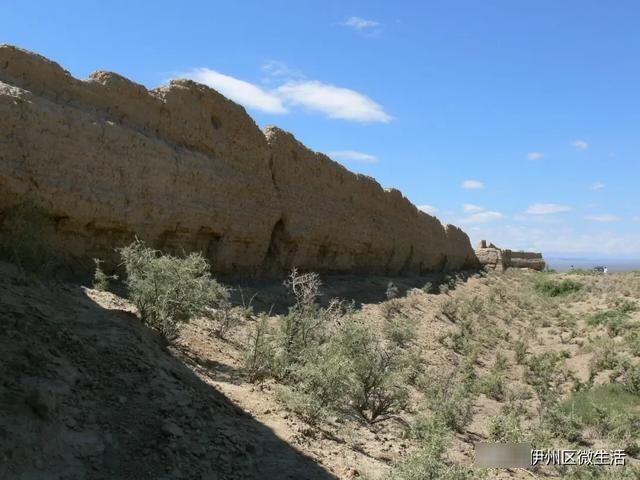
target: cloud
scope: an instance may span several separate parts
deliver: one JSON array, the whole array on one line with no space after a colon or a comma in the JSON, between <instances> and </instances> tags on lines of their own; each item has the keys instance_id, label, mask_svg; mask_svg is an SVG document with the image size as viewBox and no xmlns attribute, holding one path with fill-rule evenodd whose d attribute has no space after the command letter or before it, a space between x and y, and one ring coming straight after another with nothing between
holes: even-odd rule
<instances>
[{"instance_id":1,"label":"cloud","mask_svg":"<svg viewBox=\"0 0 640 480\"><path fill-rule=\"evenodd\" d=\"M603 183L598 181L593 183L589 186L590 191L591 190L599 190L605 188L606 185Z\"/></svg>"},{"instance_id":2,"label":"cloud","mask_svg":"<svg viewBox=\"0 0 640 480\"><path fill-rule=\"evenodd\" d=\"M291 68L285 63L280 61L272 60L262 64L261 69L265 77L262 81L269 83L278 80L282 81L283 78L287 80L298 79L304 78L304 75L299 71Z\"/></svg>"},{"instance_id":3,"label":"cloud","mask_svg":"<svg viewBox=\"0 0 640 480\"><path fill-rule=\"evenodd\" d=\"M348 18L343 22L339 25L346 27L351 28L357 31L362 34L369 36L378 33L380 30L381 25L379 22L371 20L356 16L353 16Z\"/></svg>"},{"instance_id":4,"label":"cloud","mask_svg":"<svg viewBox=\"0 0 640 480\"><path fill-rule=\"evenodd\" d=\"M477 205L471 204L463 204L463 210L468 213L477 212L483 211L485 209L482 207Z\"/></svg>"},{"instance_id":5,"label":"cloud","mask_svg":"<svg viewBox=\"0 0 640 480\"><path fill-rule=\"evenodd\" d=\"M465 189L482 189L486 186L481 182L477 180L469 179L464 181L463 182L461 186L461 187Z\"/></svg>"},{"instance_id":6,"label":"cloud","mask_svg":"<svg viewBox=\"0 0 640 480\"><path fill-rule=\"evenodd\" d=\"M435 207L431 205L418 205L417 208L423 212L432 215L438 211L439 210Z\"/></svg>"},{"instance_id":7,"label":"cloud","mask_svg":"<svg viewBox=\"0 0 640 480\"><path fill-rule=\"evenodd\" d=\"M530 206L525 212L526 214L533 215L545 215L558 213L571 211L573 209L571 207L564 205L557 204L551 203L537 203Z\"/></svg>"},{"instance_id":8,"label":"cloud","mask_svg":"<svg viewBox=\"0 0 640 480\"><path fill-rule=\"evenodd\" d=\"M317 81L290 81L277 88L276 93L285 103L306 108L313 111L321 112L330 118L334 118L364 122L377 122L388 123L393 118L384 111L383 107L368 97L353 90Z\"/></svg>"},{"instance_id":9,"label":"cloud","mask_svg":"<svg viewBox=\"0 0 640 480\"><path fill-rule=\"evenodd\" d=\"M584 151L588 149L589 145L586 141L582 140L575 140L571 142L571 145L575 147L576 149Z\"/></svg>"},{"instance_id":10,"label":"cloud","mask_svg":"<svg viewBox=\"0 0 640 480\"><path fill-rule=\"evenodd\" d=\"M367 163L374 163L378 161L378 158L374 155L369 154L361 152L348 150L342 151L334 151L327 154L330 157L335 160L352 161Z\"/></svg>"},{"instance_id":11,"label":"cloud","mask_svg":"<svg viewBox=\"0 0 640 480\"><path fill-rule=\"evenodd\" d=\"M279 80L280 85L276 88L266 89L246 81L206 68L198 68L179 75L210 86L232 100L246 107L273 114L283 114L289 112L292 107L299 107L324 114L326 117L361 122L376 122L389 123L392 118L381 105L365 95L354 90L313 80L300 80L301 74L289 69L286 65L276 62L271 62L262 66L270 81Z\"/></svg>"},{"instance_id":12,"label":"cloud","mask_svg":"<svg viewBox=\"0 0 640 480\"><path fill-rule=\"evenodd\" d=\"M530 160L538 160L544 157L544 154L539 152L530 152L527 154L527 158Z\"/></svg>"},{"instance_id":13,"label":"cloud","mask_svg":"<svg viewBox=\"0 0 640 480\"><path fill-rule=\"evenodd\" d=\"M599 222L611 222L618 221L619 217L615 215L607 214L603 214L601 215L595 215L585 216L584 218L588 220Z\"/></svg>"},{"instance_id":14,"label":"cloud","mask_svg":"<svg viewBox=\"0 0 640 480\"><path fill-rule=\"evenodd\" d=\"M459 222L463 224L472 224L485 223L500 220L504 218L504 216L502 213L495 211L480 211L482 212L475 213L467 217L460 219Z\"/></svg>"},{"instance_id":15,"label":"cloud","mask_svg":"<svg viewBox=\"0 0 640 480\"><path fill-rule=\"evenodd\" d=\"M589 233L578 232L568 226L558 226L551 236L547 227L534 227L522 225L497 224L482 225L479 231L474 230L471 236L474 243L482 239L486 239L501 247L517 250L539 251L546 255L551 254L564 254L597 255L602 254L620 256L631 256L638 257L640 253L640 233L618 233L602 229L598 231Z\"/></svg>"},{"instance_id":16,"label":"cloud","mask_svg":"<svg viewBox=\"0 0 640 480\"><path fill-rule=\"evenodd\" d=\"M283 114L288 112L283 104L282 99L276 95L248 82L223 74L211 69L205 68L197 68L180 76L186 77L215 89L227 97L247 107L273 114Z\"/></svg>"}]
</instances>

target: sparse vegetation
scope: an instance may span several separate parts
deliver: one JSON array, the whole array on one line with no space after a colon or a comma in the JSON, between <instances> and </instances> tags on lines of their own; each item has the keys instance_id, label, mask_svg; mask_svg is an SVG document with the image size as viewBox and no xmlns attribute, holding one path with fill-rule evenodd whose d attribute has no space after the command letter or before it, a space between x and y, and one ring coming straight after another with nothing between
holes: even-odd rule
<instances>
[{"instance_id":1,"label":"sparse vegetation","mask_svg":"<svg viewBox=\"0 0 640 480\"><path fill-rule=\"evenodd\" d=\"M544 296L551 297L555 297L567 295L579 291L584 285L571 279L556 280L550 279L545 279L535 283L535 288L537 292Z\"/></svg>"}]
</instances>

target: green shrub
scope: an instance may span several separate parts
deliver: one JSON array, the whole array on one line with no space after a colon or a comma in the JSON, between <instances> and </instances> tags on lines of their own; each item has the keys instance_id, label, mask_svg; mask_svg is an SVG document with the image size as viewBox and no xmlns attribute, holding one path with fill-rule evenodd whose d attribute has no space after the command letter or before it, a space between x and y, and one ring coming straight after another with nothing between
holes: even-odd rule
<instances>
[{"instance_id":1,"label":"green shrub","mask_svg":"<svg viewBox=\"0 0 640 480\"><path fill-rule=\"evenodd\" d=\"M103 271L101 266L104 262L98 258L94 258L95 270L93 280L93 288L97 290L106 291L109 287L109 283L118 279L118 275L108 275Z\"/></svg>"},{"instance_id":2,"label":"green shrub","mask_svg":"<svg viewBox=\"0 0 640 480\"><path fill-rule=\"evenodd\" d=\"M193 253L181 258L162 254L158 251L147 247L142 241L137 240L120 251L127 274L127 284L131 300L137 307L143 321L169 339L176 335L179 323L187 321L198 315L206 315L209 309L227 301L229 294L228 290L211 277L208 263L202 255Z\"/></svg>"},{"instance_id":3,"label":"green shrub","mask_svg":"<svg viewBox=\"0 0 640 480\"><path fill-rule=\"evenodd\" d=\"M408 356L401 348L391 344L386 344L378 339L376 333L368 326L355 321L345 323L336 338L341 354L348 364L346 371L350 378L350 386L348 396L350 405L361 418L370 423L375 423L383 420L389 415L403 408L408 398L407 377L411 369L410 360L415 357Z\"/></svg>"},{"instance_id":4,"label":"green shrub","mask_svg":"<svg viewBox=\"0 0 640 480\"><path fill-rule=\"evenodd\" d=\"M544 419L545 426L555 435L563 438L571 442L581 442L583 426L580 417L573 412L568 412L560 406L556 404L545 412Z\"/></svg>"},{"instance_id":5,"label":"green shrub","mask_svg":"<svg viewBox=\"0 0 640 480\"><path fill-rule=\"evenodd\" d=\"M421 419L419 425L414 426L413 434L415 438L419 438L421 445L420 449L403 462L397 463L389 474L384 479L389 480L472 480L484 477L481 471L468 467L452 465L446 455L449 444L448 433L444 425L436 420L429 420Z\"/></svg>"},{"instance_id":6,"label":"green shrub","mask_svg":"<svg viewBox=\"0 0 640 480\"><path fill-rule=\"evenodd\" d=\"M256 325L254 333L250 336L248 344L245 350L245 369L252 383L261 382L272 375L276 356L274 335L266 315L261 315Z\"/></svg>"},{"instance_id":7,"label":"green shrub","mask_svg":"<svg viewBox=\"0 0 640 480\"><path fill-rule=\"evenodd\" d=\"M386 338L400 347L406 347L411 343L415 341L417 337L415 321L408 318L399 318L397 317L385 322L383 329Z\"/></svg>"},{"instance_id":8,"label":"green shrub","mask_svg":"<svg viewBox=\"0 0 640 480\"><path fill-rule=\"evenodd\" d=\"M522 340L517 340L514 345L515 356L517 364L524 364L527 356L528 350L528 346L526 342Z\"/></svg>"},{"instance_id":9,"label":"green shrub","mask_svg":"<svg viewBox=\"0 0 640 480\"><path fill-rule=\"evenodd\" d=\"M583 284L570 279L565 279L560 281L549 279L545 279L535 283L535 288L537 292L544 296L555 297L567 295L579 291L583 286Z\"/></svg>"},{"instance_id":10,"label":"green shrub","mask_svg":"<svg viewBox=\"0 0 640 480\"><path fill-rule=\"evenodd\" d=\"M557 372L562 356L554 352L545 352L537 355L531 355L527 362L525 374L527 383L532 386L543 406L551 403L557 399L559 383L557 376Z\"/></svg>"},{"instance_id":11,"label":"green shrub","mask_svg":"<svg viewBox=\"0 0 640 480\"><path fill-rule=\"evenodd\" d=\"M610 336L614 337L620 335L631 327L629 320L629 313L634 311L637 308L635 303L624 301L615 308L615 309L603 311L594 314L589 318L587 323L592 326L602 325L606 326Z\"/></svg>"},{"instance_id":12,"label":"green shrub","mask_svg":"<svg viewBox=\"0 0 640 480\"><path fill-rule=\"evenodd\" d=\"M492 418L489 425L489 436L492 441L500 443L520 443L524 441L525 436L520 425L519 418L514 413L508 412Z\"/></svg>"},{"instance_id":13,"label":"green shrub","mask_svg":"<svg viewBox=\"0 0 640 480\"><path fill-rule=\"evenodd\" d=\"M469 387L465 382L460 371L446 377L428 379L427 384L424 389L429 408L432 412L435 419L445 425L450 429L462 433L472 418L472 405L471 396L474 389Z\"/></svg>"}]
</instances>

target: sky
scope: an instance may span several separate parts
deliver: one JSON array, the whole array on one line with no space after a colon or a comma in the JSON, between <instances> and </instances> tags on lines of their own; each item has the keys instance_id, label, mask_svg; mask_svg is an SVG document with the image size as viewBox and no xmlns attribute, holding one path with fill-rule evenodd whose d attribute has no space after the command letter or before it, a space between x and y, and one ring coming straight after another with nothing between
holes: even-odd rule
<instances>
[{"instance_id":1,"label":"sky","mask_svg":"<svg viewBox=\"0 0 640 480\"><path fill-rule=\"evenodd\" d=\"M549 0L333 1L165 1L53 2L0 0L0 43L14 44L54 59L78 78L85 78L94 70L112 70L152 89L176 77L188 77L211 86L245 107L259 126L276 125L290 132L311 149L323 152L352 170L375 177L385 187L399 188L408 199L443 222L462 226L474 243L484 238L504 248L541 250L545 255L640 258L640 13L640 3L635 0Z\"/></svg>"}]
</instances>

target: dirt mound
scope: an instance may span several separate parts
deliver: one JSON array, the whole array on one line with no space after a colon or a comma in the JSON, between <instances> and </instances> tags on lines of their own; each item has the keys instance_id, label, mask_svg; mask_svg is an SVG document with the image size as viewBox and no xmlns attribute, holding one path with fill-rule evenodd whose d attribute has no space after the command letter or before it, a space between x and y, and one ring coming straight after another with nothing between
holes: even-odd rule
<instances>
[{"instance_id":1,"label":"dirt mound","mask_svg":"<svg viewBox=\"0 0 640 480\"><path fill-rule=\"evenodd\" d=\"M159 338L141 324L127 303L110 294L91 291L78 286L53 284L25 285L11 265L0 264L0 436L0 479L236 479L257 478L326 479L335 478L286 443L214 388L201 381L189 368L167 352Z\"/></svg>"}]
</instances>

